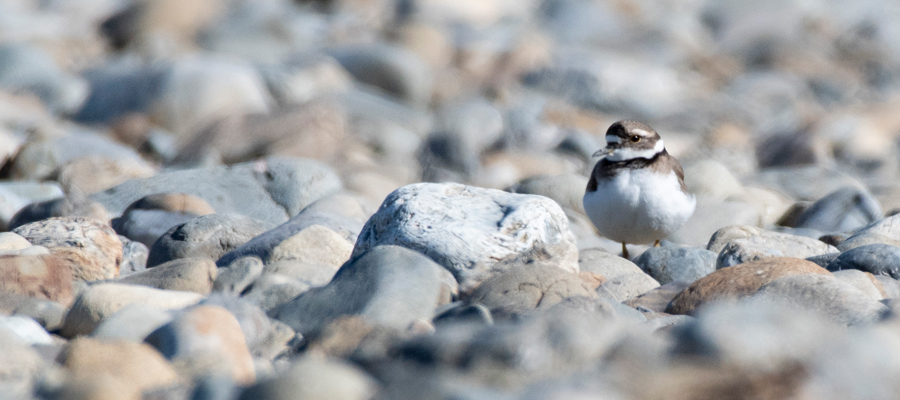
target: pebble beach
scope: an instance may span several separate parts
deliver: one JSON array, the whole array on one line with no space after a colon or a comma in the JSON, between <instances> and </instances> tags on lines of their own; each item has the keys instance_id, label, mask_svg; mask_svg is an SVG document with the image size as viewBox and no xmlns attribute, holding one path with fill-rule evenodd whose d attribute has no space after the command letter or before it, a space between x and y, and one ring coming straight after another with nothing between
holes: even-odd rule
<instances>
[{"instance_id":1,"label":"pebble beach","mask_svg":"<svg viewBox=\"0 0 900 400\"><path fill-rule=\"evenodd\" d=\"M420 399L491 400L899 399L900 395L900 46L900 5L890 1L580 0L0 0L0 400L354 400ZM628 244L629 259L622 257L621 244L601 236L586 214L582 198L608 126L626 118L655 128L684 167L684 185L696 200L696 211L663 245Z\"/></svg>"}]
</instances>

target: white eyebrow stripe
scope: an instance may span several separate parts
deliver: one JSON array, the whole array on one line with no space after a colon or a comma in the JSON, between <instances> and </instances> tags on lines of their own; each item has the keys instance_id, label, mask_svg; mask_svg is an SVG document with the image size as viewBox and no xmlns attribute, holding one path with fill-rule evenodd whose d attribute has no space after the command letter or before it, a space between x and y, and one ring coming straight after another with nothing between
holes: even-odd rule
<instances>
[{"instance_id":1,"label":"white eyebrow stripe","mask_svg":"<svg viewBox=\"0 0 900 400\"><path fill-rule=\"evenodd\" d=\"M621 138L615 135L607 135L605 138L607 143L617 143L615 144L621 143Z\"/></svg>"},{"instance_id":2,"label":"white eyebrow stripe","mask_svg":"<svg viewBox=\"0 0 900 400\"><path fill-rule=\"evenodd\" d=\"M638 158L642 158L649 159L653 158L656 154L661 153L664 149L664 143L662 139L658 140L653 149L639 150L628 148L623 148L617 149L612 153L606 157L607 160L612 161L621 161L630 160Z\"/></svg>"},{"instance_id":3,"label":"white eyebrow stripe","mask_svg":"<svg viewBox=\"0 0 900 400\"><path fill-rule=\"evenodd\" d=\"M632 129L632 131L640 135L648 137L652 135L647 131L640 129Z\"/></svg>"}]
</instances>

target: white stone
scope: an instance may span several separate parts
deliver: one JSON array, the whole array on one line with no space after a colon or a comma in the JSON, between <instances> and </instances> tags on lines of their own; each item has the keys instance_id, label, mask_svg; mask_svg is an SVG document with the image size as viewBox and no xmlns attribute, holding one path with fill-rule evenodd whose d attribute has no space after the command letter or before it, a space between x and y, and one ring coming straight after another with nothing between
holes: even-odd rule
<instances>
[{"instance_id":1,"label":"white stone","mask_svg":"<svg viewBox=\"0 0 900 400\"><path fill-rule=\"evenodd\" d=\"M577 253L574 236L570 231L566 215L556 202L544 196L515 194L501 191L449 183L443 184L419 183L401 187L387 197L380 208L367 223L359 236L352 258L377 245L398 245L422 252L452 272L459 282L461 292L468 292L494 272L494 266L499 260L537 248L554 248L554 258L558 258L557 267L572 272L578 272Z\"/></svg>"}]
</instances>

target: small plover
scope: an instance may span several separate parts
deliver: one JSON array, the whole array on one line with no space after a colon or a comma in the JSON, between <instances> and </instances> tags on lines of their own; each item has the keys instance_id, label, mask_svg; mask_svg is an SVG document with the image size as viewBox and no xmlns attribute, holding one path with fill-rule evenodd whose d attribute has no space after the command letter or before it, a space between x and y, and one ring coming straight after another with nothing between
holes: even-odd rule
<instances>
[{"instance_id":1,"label":"small plover","mask_svg":"<svg viewBox=\"0 0 900 400\"><path fill-rule=\"evenodd\" d=\"M641 244L654 242L657 247L660 240L667 237L684 224L693 213L696 205L695 197L686 192L683 170L679 162L666 151L663 140L655 130L640 122L626 120L617 122L610 126L606 134L607 146L593 155L604 156L594 167L583 198L583 204L589 218L603 236L622 244L623 257L628 258L626 243Z\"/></svg>"}]
</instances>

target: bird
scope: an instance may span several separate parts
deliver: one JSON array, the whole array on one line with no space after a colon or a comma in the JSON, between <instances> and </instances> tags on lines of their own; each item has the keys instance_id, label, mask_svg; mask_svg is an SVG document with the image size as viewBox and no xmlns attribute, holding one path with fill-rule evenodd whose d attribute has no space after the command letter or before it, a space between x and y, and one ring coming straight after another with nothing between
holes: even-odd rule
<instances>
[{"instance_id":1,"label":"bird","mask_svg":"<svg viewBox=\"0 0 900 400\"><path fill-rule=\"evenodd\" d=\"M667 237L683 225L695 211L696 198L689 194L685 185L683 168L676 158L667 153L663 139L652 127L637 121L624 120L613 123L606 132L607 146L592 155L603 157L594 166L583 197L583 205L588 217L604 237L622 243L622 257L629 259L626 243L639 244L655 242L653 246L659 246L660 240Z\"/></svg>"}]
</instances>

